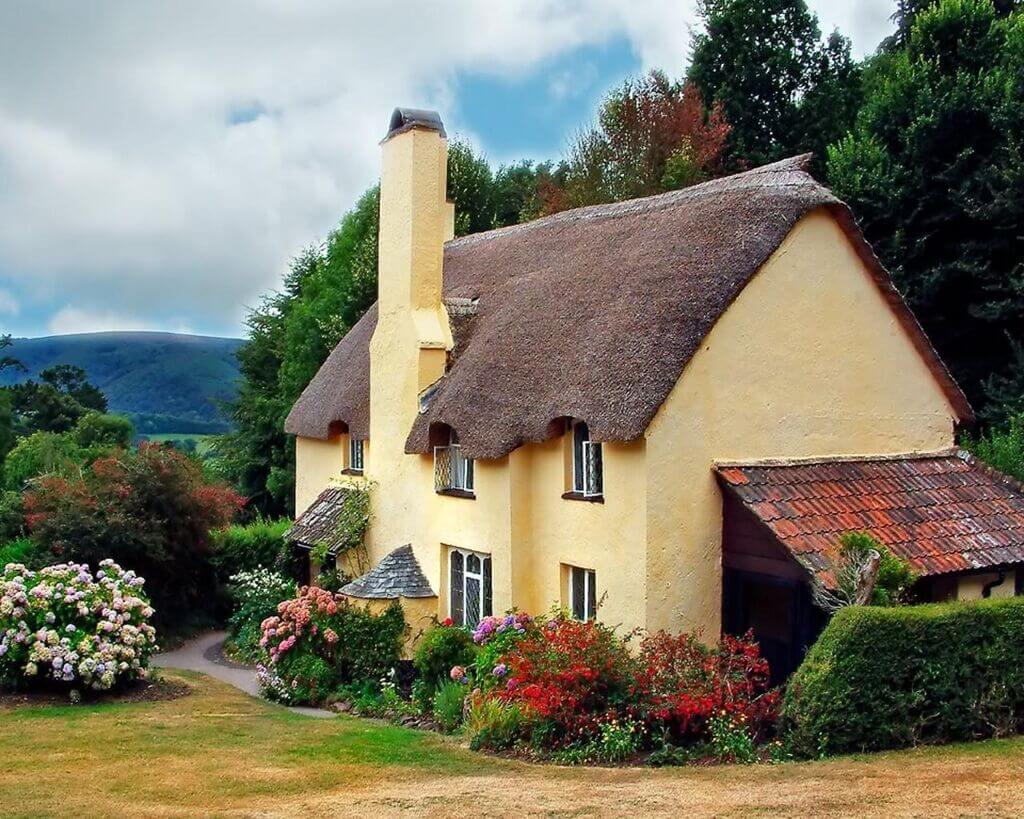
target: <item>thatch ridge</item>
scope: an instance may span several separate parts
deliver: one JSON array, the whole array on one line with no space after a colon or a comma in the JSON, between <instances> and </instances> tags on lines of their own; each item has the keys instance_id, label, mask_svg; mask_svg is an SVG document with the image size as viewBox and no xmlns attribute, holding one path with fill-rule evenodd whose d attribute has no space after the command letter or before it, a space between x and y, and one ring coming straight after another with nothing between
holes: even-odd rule
<instances>
[{"instance_id":1,"label":"thatch ridge","mask_svg":"<svg viewBox=\"0 0 1024 819\"><path fill-rule=\"evenodd\" d=\"M459 320L449 367L409 434L406 452L429 453L432 426L454 427L468 457L498 458L526 442L546 439L553 420L565 417L585 419L595 440L632 440L641 436L714 324L801 218L819 207L831 211L849 236L914 343L944 387L955 412L963 421L971 417L968 405L857 228L847 207L808 174L806 155L670 193L635 200L568 211L526 223L452 240L444 246L444 295L447 303L473 304ZM370 327L357 325L325 364L290 414L287 431L314 437L327 437L329 421L341 421L364 437L368 431ZM355 334L362 340L358 351L350 340Z\"/></svg>"}]
</instances>

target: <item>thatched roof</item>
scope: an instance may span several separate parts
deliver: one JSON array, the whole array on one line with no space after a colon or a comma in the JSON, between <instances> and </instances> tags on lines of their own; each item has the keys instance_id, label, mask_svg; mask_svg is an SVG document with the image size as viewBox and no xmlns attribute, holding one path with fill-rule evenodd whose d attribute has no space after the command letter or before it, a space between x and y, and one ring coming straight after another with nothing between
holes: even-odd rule
<instances>
[{"instance_id":1,"label":"thatched roof","mask_svg":"<svg viewBox=\"0 0 1024 819\"><path fill-rule=\"evenodd\" d=\"M441 424L455 428L467 457L498 458L525 442L546 439L553 420L566 416L585 420L595 441L631 440L641 436L711 328L800 218L820 206L831 210L872 272L879 287L942 386L961 421L971 418L970 407L857 229L848 208L806 172L807 157L799 157L679 191L616 204L589 207L448 242L444 254L444 297L473 307L453 319L456 342L449 371L436 386L428 406L418 417L405 445L408 452L429 452L431 426ZM376 315L365 317L340 344L293 408L285 429L299 435L326 438L330 421L344 421L357 437L365 437L369 404L367 347Z\"/></svg>"}]
</instances>

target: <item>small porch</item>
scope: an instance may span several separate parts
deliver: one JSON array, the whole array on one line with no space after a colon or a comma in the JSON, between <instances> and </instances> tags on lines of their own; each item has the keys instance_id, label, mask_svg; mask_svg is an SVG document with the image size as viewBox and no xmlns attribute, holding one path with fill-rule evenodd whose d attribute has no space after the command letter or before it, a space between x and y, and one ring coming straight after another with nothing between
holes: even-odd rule
<instances>
[{"instance_id":1,"label":"small porch","mask_svg":"<svg viewBox=\"0 0 1024 819\"><path fill-rule=\"evenodd\" d=\"M865 531L910 565L920 578L912 591L917 602L1019 595L1024 577L1024 487L960 450L935 455L718 465L716 473L723 495L722 567L723 571L722 622L725 633L739 634L752 629L770 663L774 681L782 681L796 668L827 622L827 615L813 604L809 587L813 575L830 586L832 561L839 538L847 532Z\"/></svg>"}]
</instances>

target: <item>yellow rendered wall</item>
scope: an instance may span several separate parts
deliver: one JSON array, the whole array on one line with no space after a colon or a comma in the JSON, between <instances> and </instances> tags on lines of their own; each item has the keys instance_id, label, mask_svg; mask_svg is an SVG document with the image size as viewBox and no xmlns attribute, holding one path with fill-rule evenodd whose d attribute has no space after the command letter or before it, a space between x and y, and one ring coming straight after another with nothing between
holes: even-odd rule
<instances>
[{"instance_id":1,"label":"yellow rendered wall","mask_svg":"<svg viewBox=\"0 0 1024 819\"><path fill-rule=\"evenodd\" d=\"M979 600L983 598L984 586L998 580L998 572L970 575L959 578L957 586L957 600ZM1014 571L1007 571L1003 581L990 589L990 598L996 598L1012 597L1015 595L1016 575Z\"/></svg>"},{"instance_id":2,"label":"yellow rendered wall","mask_svg":"<svg viewBox=\"0 0 1024 819\"><path fill-rule=\"evenodd\" d=\"M722 498L711 471L716 461L911 453L941 450L954 444L954 412L877 289L841 229L824 209L803 218L712 330L647 430L647 625L652 628L700 628L709 636L720 632Z\"/></svg>"},{"instance_id":3,"label":"yellow rendered wall","mask_svg":"<svg viewBox=\"0 0 1024 819\"><path fill-rule=\"evenodd\" d=\"M326 441L312 438L296 437L296 474L295 489L296 511L297 515L306 509L332 480L340 475L344 467L347 444L347 436L337 436Z\"/></svg>"}]
</instances>

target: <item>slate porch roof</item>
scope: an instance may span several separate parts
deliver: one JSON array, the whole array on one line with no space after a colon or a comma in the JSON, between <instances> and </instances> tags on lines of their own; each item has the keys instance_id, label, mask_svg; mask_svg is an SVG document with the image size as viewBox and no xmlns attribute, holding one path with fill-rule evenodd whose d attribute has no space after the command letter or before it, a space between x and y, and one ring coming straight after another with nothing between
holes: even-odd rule
<instances>
[{"instance_id":1,"label":"slate porch roof","mask_svg":"<svg viewBox=\"0 0 1024 819\"><path fill-rule=\"evenodd\" d=\"M436 596L420 567L411 545L407 544L396 549L389 554L367 573L341 588L340 593L353 597L364 599L426 598Z\"/></svg>"},{"instance_id":2,"label":"slate porch roof","mask_svg":"<svg viewBox=\"0 0 1024 819\"><path fill-rule=\"evenodd\" d=\"M835 459L811 462L720 464L716 469L719 482L763 523L792 556L826 582L830 582L830 556L841 533L866 530L898 556L905 558L921 576L940 575L1024 563L1024 486L980 462L962 450L930 455L856 460Z\"/></svg>"},{"instance_id":3,"label":"slate porch roof","mask_svg":"<svg viewBox=\"0 0 1024 819\"><path fill-rule=\"evenodd\" d=\"M304 548L311 549L321 543L327 543L329 553L334 555L342 544L342 537L339 533L337 524L348 489L340 486L328 486L306 510L301 514L284 534L284 538Z\"/></svg>"}]
</instances>

